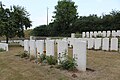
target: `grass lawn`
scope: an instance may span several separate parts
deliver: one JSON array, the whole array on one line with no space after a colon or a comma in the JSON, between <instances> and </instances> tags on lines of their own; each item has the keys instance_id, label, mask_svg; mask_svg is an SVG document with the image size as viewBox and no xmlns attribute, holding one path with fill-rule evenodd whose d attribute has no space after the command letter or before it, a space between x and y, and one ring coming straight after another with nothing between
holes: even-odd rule
<instances>
[{"instance_id":1,"label":"grass lawn","mask_svg":"<svg viewBox=\"0 0 120 80\"><path fill-rule=\"evenodd\" d=\"M14 56L23 51L23 48L18 46L10 46L9 48L9 52L0 52L0 80L120 80L120 54L118 52L114 52L98 51L88 50L87 57L87 66L88 70L85 72L74 72L76 73L66 71L53 68L50 68L50 66L41 66L40 64L36 64L32 62L28 61L30 60L23 59L17 56ZM75 78L73 78L72 75L75 74L78 76ZM69 50L69 52L72 52L72 50Z\"/></svg>"}]
</instances>

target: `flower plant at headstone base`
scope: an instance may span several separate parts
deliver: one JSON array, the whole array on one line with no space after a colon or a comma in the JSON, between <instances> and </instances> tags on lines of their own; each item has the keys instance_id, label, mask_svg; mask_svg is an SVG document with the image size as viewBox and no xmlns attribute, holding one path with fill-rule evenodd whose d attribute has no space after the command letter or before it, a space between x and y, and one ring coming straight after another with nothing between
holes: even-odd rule
<instances>
[{"instance_id":1,"label":"flower plant at headstone base","mask_svg":"<svg viewBox=\"0 0 120 80\"><path fill-rule=\"evenodd\" d=\"M59 57L59 68L61 68L67 70L73 71L77 69L76 68L77 64L75 59L70 57L68 55L67 56L65 52L62 56L63 57Z\"/></svg>"}]
</instances>

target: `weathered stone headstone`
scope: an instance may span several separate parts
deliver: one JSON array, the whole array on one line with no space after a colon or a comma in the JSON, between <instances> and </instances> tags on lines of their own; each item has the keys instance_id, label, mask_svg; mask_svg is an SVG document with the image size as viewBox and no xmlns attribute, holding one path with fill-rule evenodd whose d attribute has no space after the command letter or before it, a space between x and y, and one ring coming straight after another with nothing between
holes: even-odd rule
<instances>
[{"instance_id":1,"label":"weathered stone headstone","mask_svg":"<svg viewBox=\"0 0 120 80\"><path fill-rule=\"evenodd\" d=\"M100 31L98 31L98 35L101 36L102 36L102 32Z\"/></svg>"},{"instance_id":2,"label":"weathered stone headstone","mask_svg":"<svg viewBox=\"0 0 120 80\"><path fill-rule=\"evenodd\" d=\"M111 43L110 50L113 51L118 51L118 39L116 38L111 38Z\"/></svg>"},{"instance_id":3,"label":"weathered stone headstone","mask_svg":"<svg viewBox=\"0 0 120 80\"><path fill-rule=\"evenodd\" d=\"M59 63L59 59L64 60L64 55L68 55L68 42L66 41L59 41L57 45L57 49L58 61Z\"/></svg>"},{"instance_id":4,"label":"weathered stone headstone","mask_svg":"<svg viewBox=\"0 0 120 80\"><path fill-rule=\"evenodd\" d=\"M69 47L72 47L74 42L75 38L70 38L72 39L68 39L70 40L70 44Z\"/></svg>"},{"instance_id":5,"label":"weathered stone headstone","mask_svg":"<svg viewBox=\"0 0 120 80\"><path fill-rule=\"evenodd\" d=\"M116 31L114 30L112 30L112 37L116 37L117 35Z\"/></svg>"},{"instance_id":6,"label":"weathered stone headstone","mask_svg":"<svg viewBox=\"0 0 120 80\"><path fill-rule=\"evenodd\" d=\"M102 43L102 50L104 50L108 51L109 49L109 38L103 38Z\"/></svg>"},{"instance_id":7,"label":"weathered stone headstone","mask_svg":"<svg viewBox=\"0 0 120 80\"><path fill-rule=\"evenodd\" d=\"M88 40L88 47L86 48L90 49L93 49L94 45L94 38L88 38L87 42Z\"/></svg>"},{"instance_id":8,"label":"weathered stone headstone","mask_svg":"<svg viewBox=\"0 0 120 80\"><path fill-rule=\"evenodd\" d=\"M30 51L30 57L36 57L36 47L35 40L31 40L29 41Z\"/></svg>"},{"instance_id":9,"label":"weathered stone headstone","mask_svg":"<svg viewBox=\"0 0 120 80\"><path fill-rule=\"evenodd\" d=\"M6 43L0 43L0 48L6 51L8 51L8 44Z\"/></svg>"},{"instance_id":10,"label":"weathered stone headstone","mask_svg":"<svg viewBox=\"0 0 120 80\"><path fill-rule=\"evenodd\" d=\"M107 31L107 37L110 37L111 33L111 31Z\"/></svg>"},{"instance_id":11,"label":"weathered stone headstone","mask_svg":"<svg viewBox=\"0 0 120 80\"><path fill-rule=\"evenodd\" d=\"M71 33L71 38L75 38L75 33Z\"/></svg>"},{"instance_id":12,"label":"weathered stone headstone","mask_svg":"<svg viewBox=\"0 0 120 80\"><path fill-rule=\"evenodd\" d=\"M73 47L73 59L74 57L78 66L77 67L77 69L80 71L86 71L86 42L78 40L79 41L75 41Z\"/></svg>"},{"instance_id":13,"label":"weathered stone headstone","mask_svg":"<svg viewBox=\"0 0 120 80\"><path fill-rule=\"evenodd\" d=\"M120 30L117 30L117 36L120 37Z\"/></svg>"},{"instance_id":14,"label":"weathered stone headstone","mask_svg":"<svg viewBox=\"0 0 120 80\"><path fill-rule=\"evenodd\" d=\"M30 49L29 44L29 40L24 40L24 51L27 51L29 53L30 50L29 47Z\"/></svg>"},{"instance_id":15,"label":"weathered stone headstone","mask_svg":"<svg viewBox=\"0 0 120 80\"><path fill-rule=\"evenodd\" d=\"M46 55L48 56L52 55L50 56L54 56L54 40L46 40Z\"/></svg>"},{"instance_id":16,"label":"weathered stone headstone","mask_svg":"<svg viewBox=\"0 0 120 80\"><path fill-rule=\"evenodd\" d=\"M103 31L102 34L103 37L106 37L106 31Z\"/></svg>"},{"instance_id":17,"label":"weathered stone headstone","mask_svg":"<svg viewBox=\"0 0 120 80\"><path fill-rule=\"evenodd\" d=\"M93 32L90 32L90 38L94 37L93 36Z\"/></svg>"},{"instance_id":18,"label":"weathered stone headstone","mask_svg":"<svg viewBox=\"0 0 120 80\"><path fill-rule=\"evenodd\" d=\"M86 32L86 37L89 38L89 32Z\"/></svg>"},{"instance_id":19,"label":"weathered stone headstone","mask_svg":"<svg viewBox=\"0 0 120 80\"><path fill-rule=\"evenodd\" d=\"M30 40L34 40L34 36L30 36Z\"/></svg>"},{"instance_id":20,"label":"weathered stone headstone","mask_svg":"<svg viewBox=\"0 0 120 80\"><path fill-rule=\"evenodd\" d=\"M97 31L94 31L94 37L97 37L98 34Z\"/></svg>"},{"instance_id":21,"label":"weathered stone headstone","mask_svg":"<svg viewBox=\"0 0 120 80\"><path fill-rule=\"evenodd\" d=\"M94 49L99 50L97 49L101 49L101 38L96 38L95 41L95 45Z\"/></svg>"},{"instance_id":22,"label":"weathered stone headstone","mask_svg":"<svg viewBox=\"0 0 120 80\"><path fill-rule=\"evenodd\" d=\"M38 58L40 54L43 54L44 48L44 40L36 40L36 43L37 53Z\"/></svg>"},{"instance_id":23,"label":"weathered stone headstone","mask_svg":"<svg viewBox=\"0 0 120 80\"><path fill-rule=\"evenodd\" d=\"M82 32L82 38L85 38L85 32Z\"/></svg>"}]
</instances>

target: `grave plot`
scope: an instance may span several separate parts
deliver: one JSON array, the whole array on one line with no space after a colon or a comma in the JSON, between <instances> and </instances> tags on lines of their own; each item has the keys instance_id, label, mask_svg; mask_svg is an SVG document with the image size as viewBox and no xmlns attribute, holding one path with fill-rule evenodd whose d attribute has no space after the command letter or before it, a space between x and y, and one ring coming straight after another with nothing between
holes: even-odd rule
<instances>
[{"instance_id":1,"label":"grave plot","mask_svg":"<svg viewBox=\"0 0 120 80\"><path fill-rule=\"evenodd\" d=\"M87 48L89 49L93 49L94 47L94 38L88 38L87 42L88 41L87 45L88 43Z\"/></svg>"},{"instance_id":2,"label":"grave plot","mask_svg":"<svg viewBox=\"0 0 120 80\"><path fill-rule=\"evenodd\" d=\"M86 42L78 40L77 39L74 43L73 48L73 59L74 57L78 66L77 67L77 69L80 71L86 71Z\"/></svg>"},{"instance_id":3,"label":"grave plot","mask_svg":"<svg viewBox=\"0 0 120 80\"><path fill-rule=\"evenodd\" d=\"M48 56L52 55L50 56L54 56L54 40L46 40L46 55Z\"/></svg>"},{"instance_id":4,"label":"grave plot","mask_svg":"<svg viewBox=\"0 0 120 80\"><path fill-rule=\"evenodd\" d=\"M99 38L96 38L95 41L95 45L94 49L97 50L101 49L101 40L103 39Z\"/></svg>"},{"instance_id":5,"label":"grave plot","mask_svg":"<svg viewBox=\"0 0 120 80\"><path fill-rule=\"evenodd\" d=\"M37 56L40 56L38 55L43 54L44 50L44 40L36 40L36 44L37 52Z\"/></svg>"},{"instance_id":6,"label":"grave plot","mask_svg":"<svg viewBox=\"0 0 120 80\"><path fill-rule=\"evenodd\" d=\"M118 39L116 38L111 38L111 42L110 49L112 51L118 51Z\"/></svg>"},{"instance_id":7,"label":"grave plot","mask_svg":"<svg viewBox=\"0 0 120 80\"><path fill-rule=\"evenodd\" d=\"M102 43L102 50L110 51L109 50L109 38L103 38Z\"/></svg>"},{"instance_id":8,"label":"grave plot","mask_svg":"<svg viewBox=\"0 0 120 80\"><path fill-rule=\"evenodd\" d=\"M30 57L33 58L31 57L36 57L36 49L35 40L30 40L29 44L30 48Z\"/></svg>"},{"instance_id":9,"label":"grave plot","mask_svg":"<svg viewBox=\"0 0 120 80\"><path fill-rule=\"evenodd\" d=\"M27 51L29 53L30 50L29 47L30 49L29 44L29 40L24 40L24 51Z\"/></svg>"},{"instance_id":10,"label":"grave plot","mask_svg":"<svg viewBox=\"0 0 120 80\"><path fill-rule=\"evenodd\" d=\"M8 51L8 44L6 43L0 43L0 49L2 49L6 51Z\"/></svg>"}]
</instances>

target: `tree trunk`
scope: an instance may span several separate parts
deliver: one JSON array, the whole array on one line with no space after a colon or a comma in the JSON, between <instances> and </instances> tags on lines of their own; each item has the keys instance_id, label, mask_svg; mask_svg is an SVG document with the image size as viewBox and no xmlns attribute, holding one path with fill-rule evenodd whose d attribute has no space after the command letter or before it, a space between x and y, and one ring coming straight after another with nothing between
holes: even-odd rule
<instances>
[{"instance_id":1,"label":"tree trunk","mask_svg":"<svg viewBox=\"0 0 120 80\"><path fill-rule=\"evenodd\" d=\"M6 43L8 43L8 39L9 40L7 35L6 38Z\"/></svg>"}]
</instances>

